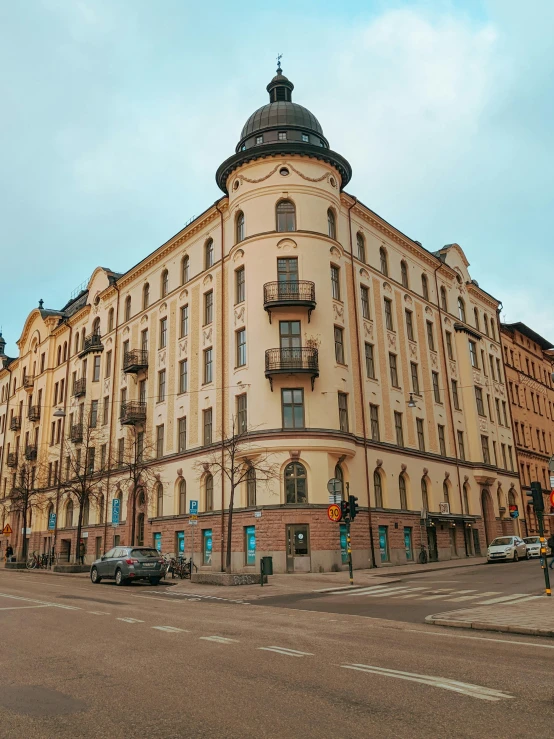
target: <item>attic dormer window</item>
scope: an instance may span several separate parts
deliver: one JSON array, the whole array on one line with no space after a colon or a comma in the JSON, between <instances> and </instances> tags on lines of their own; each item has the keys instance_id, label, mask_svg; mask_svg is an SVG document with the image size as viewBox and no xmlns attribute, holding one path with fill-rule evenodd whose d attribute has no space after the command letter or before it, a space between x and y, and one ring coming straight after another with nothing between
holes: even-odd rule
<instances>
[{"instance_id":1,"label":"attic dormer window","mask_svg":"<svg viewBox=\"0 0 554 739\"><path fill-rule=\"evenodd\" d=\"M261 135L256 137L256 144L258 145L263 143L263 135Z\"/></svg>"},{"instance_id":2,"label":"attic dormer window","mask_svg":"<svg viewBox=\"0 0 554 739\"><path fill-rule=\"evenodd\" d=\"M286 140L287 138L287 133L285 132L280 131L279 133L278 131L278 140Z\"/></svg>"}]
</instances>

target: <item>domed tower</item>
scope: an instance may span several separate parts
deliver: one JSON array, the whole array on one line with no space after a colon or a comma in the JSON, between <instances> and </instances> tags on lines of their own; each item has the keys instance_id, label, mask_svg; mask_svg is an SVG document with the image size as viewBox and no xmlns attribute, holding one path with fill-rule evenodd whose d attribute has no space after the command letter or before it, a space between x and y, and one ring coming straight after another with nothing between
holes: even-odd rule
<instances>
[{"instance_id":1,"label":"domed tower","mask_svg":"<svg viewBox=\"0 0 554 739\"><path fill-rule=\"evenodd\" d=\"M340 188L344 188L349 181L352 173L350 165L342 156L331 150L318 120L308 109L292 101L293 84L282 72L280 65L267 87L270 102L256 110L247 120L242 130L235 154L226 160L217 170L216 179L218 185L226 194L228 190L228 180L232 173L246 162L279 155L298 155L312 157L328 162L336 169L340 176Z\"/></svg>"}]
</instances>

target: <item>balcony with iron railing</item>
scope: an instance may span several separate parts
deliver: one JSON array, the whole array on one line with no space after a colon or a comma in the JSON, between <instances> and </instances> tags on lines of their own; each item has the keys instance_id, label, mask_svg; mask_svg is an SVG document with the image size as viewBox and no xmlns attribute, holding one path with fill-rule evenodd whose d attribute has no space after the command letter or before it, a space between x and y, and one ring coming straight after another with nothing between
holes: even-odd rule
<instances>
[{"instance_id":1,"label":"balcony with iron railing","mask_svg":"<svg viewBox=\"0 0 554 739\"><path fill-rule=\"evenodd\" d=\"M38 405L34 405L29 407L28 412L28 419L33 422L36 422L40 420L40 406Z\"/></svg>"},{"instance_id":2,"label":"balcony with iron railing","mask_svg":"<svg viewBox=\"0 0 554 739\"><path fill-rule=\"evenodd\" d=\"M7 460L6 462L8 467L13 468L17 467L18 461L18 457L17 453L13 452L10 452L7 456Z\"/></svg>"},{"instance_id":3,"label":"balcony with iron railing","mask_svg":"<svg viewBox=\"0 0 554 739\"><path fill-rule=\"evenodd\" d=\"M34 385L34 375L30 375L26 374L23 377L23 387L28 390L32 390L32 389Z\"/></svg>"},{"instance_id":4,"label":"balcony with iron railing","mask_svg":"<svg viewBox=\"0 0 554 739\"><path fill-rule=\"evenodd\" d=\"M124 353L123 364L123 372L127 374L135 374L142 370L146 369L148 366L148 354L147 350L139 349L127 351Z\"/></svg>"},{"instance_id":5,"label":"balcony with iron railing","mask_svg":"<svg viewBox=\"0 0 554 739\"><path fill-rule=\"evenodd\" d=\"M71 442L76 443L81 443L83 439L83 426L82 422L77 424L73 424L70 429L70 438Z\"/></svg>"},{"instance_id":6,"label":"balcony with iron railing","mask_svg":"<svg viewBox=\"0 0 554 739\"><path fill-rule=\"evenodd\" d=\"M19 416L13 416L10 421L10 430L15 431L17 431L21 429L21 417Z\"/></svg>"},{"instance_id":7,"label":"balcony with iron railing","mask_svg":"<svg viewBox=\"0 0 554 739\"><path fill-rule=\"evenodd\" d=\"M101 335L97 332L85 337L84 344L79 356L81 358L90 353L96 353L101 352L105 349L101 341Z\"/></svg>"},{"instance_id":8,"label":"balcony with iron railing","mask_svg":"<svg viewBox=\"0 0 554 739\"><path fill-rule=\"evenodd\" d=\"M307 374L311 376L312 391L314 384L315 378L319 376L318 355L318 349L311 347L287 347L285 348L275 348L266 350L265 357L265 376L269 379L271 388L273 391L273 377L282 374Z\"/></svg>"},{"instance_id":9,"label":"balcony with iron railing","mask_svg":"<svg viewBox=\"0 0 554 739\"><path fill-rule=\"evenodd\" d=\"M264 298L264 308L268 313L270 324L271 322L271 311L277 308L304 307L308 309L308 322L310 321L311 313L316 308L315 291L315 286L314 282L302 280L298 281L285 281L271 282L264 284L263 288Z\"/></svg>"},{"instance_id":10,"label":"balcony with iron railing","mask_svg":"<svg viewBox=\"0 0 554 739\"><path fill-rule=\"evenodd\" d=\"M33 445L28 445L25 449L25 459L29 461L35 461L37 458L37 446Z\"/></svg>"},{"instance_id":11,"label":"balcony with iron railing","mask_svg":"<svg viewBox=\"0 0 554 739\"><path fill-rule=\"evenodd\" d=\"M86 392L86 378L82 378L77 380L73 383L73 390L72 395L75 397L85 396Z\"/></svg>"},{"instance_id":12,"label":"balcony with iron railing","mask_svg":"<svg viewBox=\"0 0 554 739\"><path fill-rule=\"evenodd\" d=\"M121 405L120 420L122 425L130 425L141 424L146 421L146 402L130 401Z\"/></svg>"}]
</instances>

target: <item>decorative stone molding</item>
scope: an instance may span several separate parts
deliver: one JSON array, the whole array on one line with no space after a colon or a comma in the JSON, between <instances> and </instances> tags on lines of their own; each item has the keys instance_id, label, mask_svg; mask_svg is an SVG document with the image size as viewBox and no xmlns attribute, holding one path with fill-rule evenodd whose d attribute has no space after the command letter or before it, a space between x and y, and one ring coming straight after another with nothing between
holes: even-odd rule
<instances>
[{"instance_id":1,"label":"decorative stone molding","mask_svg":"<svg viewBox=\"0 0 554 739\"><path fill-rule=\"evenodd\" d=\"M381 459L377 459L376 462L376 466L377 468L381 468L383 464L383 460Z\"/></svg>"},{"instance_id":2,"label":"decorative stone molding","mask_svg":"<svg viewBox=\"0 0 554 739\"><path fill-rule=\"evenodd\" d=\"M343 305L334 302L333 304L334 320L339 320L337 319L343 320L344 313L344 309Z\"/></svg>"},{"instance_id":3,"label":"decorative stone molding","mask_svg":"<svg viewBox=\"0 0 554 739\"><path fill-rule=\"evenodd\" d=\"M183 472L182 468L178 468L177 471L177 476L180 478L184 477L183 476Z\"/></svg>"},{"instance_id":4,"label":"decorative stone molding","mask_svg":"<svg viewBox=\"0 0 554 739\"><path fill-rule=\"evenodd\" d=\"M365 336L371 339L373 339L373 323L369 321L365 321L363 322L364 332Z\"/></svg>"},{"instance_id":5,"label":"decorative stone molding","mask_svg":"<svg viewBox=\"0 0 554 739\"><path fill-rule=\"evenodd\" d=\"M493 353L498 353L499 350L498 349L497 345L490 343L489 346L490 351L495 352Z\"/></svg>"},{"instance_id":6,"label":"decorative stone molding","mask_svg":"<svg viewBox=\"0 0 554 739\"><path fill-rule=\"evenodd\" d=\"M245 308L244 304L238 308L235 308L234 313L234 320L235 326L239 324L244 324Z\"/></svg>"},{"instance_id":7,"label":"decorative stone molding","mask_svg":"<svg viewBox=\"0 0 554 739\"><path fill-rule=\"evenodd\" d=\"M296 461L300 459L301 454L301 450L290 450L289 452L291 460Z\"/></svg>"},{"instance_id":8,"label":"decorative stone molding","mask_svg":"<svg viewBox=\"0 0 554 739\"><path fill-rule=\"evenodd\" d=\"M486 419L482 418L479 418L479 427L480 431L487 431L488 429L488 425Z\"/></svg>"},{"instance_id":9,"label":"decorative stone molding","mask_svg":"<svg viewBox=\"0 0 554 739\"><path fill-rule=\"evenodd\" d=\"M104 343L105 343L106 346L111 346L113 344L113 340L112 337L110 337L106 339Z\"/></svg>"},{"instance_id":10,"label":"decorative stone molding","mask_svg":"<svg viewBox=\"0 0 554 739\"><path fill-rule=\"evenodd\" d=\"M297 242L290 238L282 238L277 244L277 248L284 251L289 251L297 248Z\"/></svg>"},{"instance_id":11,"label":"decorative stone molding","mask_svg":"<svg viewBox=\"0 0 554 739\"><path fill-rule=\"evenodd\" d=\"M434 368L437 368L438 366L438 358L436 353L435 352L431 352L430 355L431 359L431 363Z\"/></svg>"},{"instance_id":12,"label":"decorative stone molding","mask_svg":"<svg viewBox=\"0 0 554 739\"><path fill-rule=\"evenodd\" d=\"M130 327L128 325L124 327L122 333L124 335L129 335L130 331Z\"/></svg>"},{"instance_id":13,"label":"decorative stone molding","mask_svg":"<svg viewBox=\"0 0 554 739\"><path fill-rule=\"evenodd\" d=\"M211 326L208 330L204 330L203 333L203 345L205 346L212 343L212 330Z\"/></svg>"},{"instance_id":14,"label":"decorative stone molding","mask_svg":"<svg viewBox=\"0 0 554 739\"><path fill-rule=\"evenodd\" d=\"M450 318L446 317L444 317L444 323L445 325L450 327L452 324L452 322Z\"/></svg>"},{"instance_id":15,"label":"decorative stone molding","mask_svg":"<svg viewBox=\"0 0 554 739\"><path fill-rule=\"evenodd\" d=\"M167 303L168 302L164 301L160 304L159 309L159 313L161 313L167 310Z\"/></svg>"},{"instance_id":16,"label":"decorative stone molding","mask_svg":"<svg viewBox=\"0 0 554 739\"><path fill-rule=\"evenodd\" d=\"M396 336L395 332L387 331L387 338L389 347L393 349L396 349Z\"/></svg>"},{"instance_id":17,"label":"decorative stone molding","mask_svg":"<svg viewBox=\"0 0 554 739\"><path fill-rule=\"evenodd\" d=\"M502 396L503 398L505 395L505 390L504 386L496 382L493 383L493 384L495 392Z\"/></svg>"},{"instance_id":18,"label":"decorative stone molding","mask_svg":"<svg viewBox=\"0 0 554 739\"><path fill-rule=\"evenodd\" d=\"M235 262L244 257L244 251L241 247L234 252L233 257L232 257L234 262Z\"/></svg>"},{"instance_id":19,"label":"decorative stone molding","mask_svg":"<svg viewBox=\"0 0 554 739\"><path fill-rule=\"evenodd\" d=\"M158 366L161 367L165 367L166 359L166 351L164 350L158 353Z\"/></svg>"},{"instance_id":20,"label":"decorative stone molding","mask_svg":"<svg viewBox=\"0 0 554 739\"><path fill-rule=\"evenodd\" d=\"M161 480L161 476L160 473L155 473L154 475L155 479L159 482Z\"/></svg>"},{"instance_id":21,"label":"decorative stone molding","mask_svg":"<svg viewBox=\"0 0 554 739\"><path fill-rule=\"evenodd\" d=\"M212 274L209 274L204 277L202 284L205 286L209 284L213 281L213 277Z\"/></svg>"},{"instance_id":22,"label":"decorative stone molding","mask_svg":"<svg viewBox=\"0 0 554 739\"><path fill-rule=\"evenodd\" d=\"M109 378L105 378L104 381L104 394L109 393L110 387L110 380Z\"/></svg>"},{"instance_id":23,"label":"decorative stone molding","mask_svg":"<svg viewBox=\"0 0 554 739\"><path fill-rule=\"evenodd\" d=\"M388 294L392 294L392 286L386 281L384 281L383 284L383 290Z\"/></svg>"},{"instance_id":24,"label":"decorative stone molding","mask_svg":"<svg viewBox=\"0 0 554 739\"><path fill-rule=\"evenodd\" d=\"M413 342L409 342L409 349L410 357L413 358L417 358L417 346L418 345Z\"/></svg>"},{"instance_id":25,"label":"decorative stone molding","mask_svg":"<svg viewBox=\"0 0 554 739\"><path fill-rule=\"evenodd\" d=\"M457 375L457 366L455 361L450 361L450 371L454 376L455 378Z\"/></svg>"},{"instance_id":26,"label":"decorative stone molding","mask_svg":"<svg viewBox=\"0 0 554 739\"><path fill-rule=\"evenodd\" d=\"M428 474L428 468L424 467L423 470L423 476L427 476Z\"/></svg>"},{"instance_id":27,"label":"decorative stone molding","mask_svg":"<svg viewBox=\"0 0 554 739\"><path fill-rule=\"evenodd\" d=\"M425 311L427 314L432 316L433 315L433 311L432 310L429 306L425 306Z\"/></svg>"},{"instance_id":28,"label":"decorative stone molding","mask_svg":"<svg viewBox=\"0 0 554 739\"><path fill-rule=\"evenodd\" d=\"M359 271L360 276L364 278L369 280L370 278L370 276L369 271L362 267Z\"/></svg>"},{"instance_id":29,"label":"decorative stone molding","mask_svg":"<svg viewBox=\"0 0 554 739\"><path fill-rule=\"evenodd\" d=\"M183 300L188 297L189 294L188 289L185 289L180 292L178 298L180 299L178 300Z\"/></svg>"},{"instance_id":30,"label":"decorative stone molding","mask_svg":"<svg viewBox=\"0 0 554 739\"><path fill-rule=\"evenodd\" d=\"M407 304L411 305L413 304L413 300L411 296L408 294L404 294L404 300Z\"/></svg>"},{"instance_id":31,"label":"decorative stone molding","mask_svg":"<svg viewBox=\"0 0 554 739\"><path fill-rule=\"evenodd\" d=\"M464 482L467 482L465 483L469 482L469 477L468 475L464 475Z\"/></svg>"},{"instance_id":32,"label":"decorative stone molding","mask_svg":"<svg viewBox=\"0 0 554 739\"><path fill-rule=\"evenodd\" d=\"M482 380L480 371L476 369L473 369L473 377L474 383L479 384L477 385L482 385Z\"/></svg>"},{"instance_id":33,"label":"decorative stone molding","mask_svg":"<svg viewBox=\"0 0 554 739\"><path fill-rule=\"evenodd\" d=\"M334 258L339 259L341 258L341 253L339 249L335 246L331 246L330 249L330 253Z\"/></svg>"},{"instance_id":34,"label":"decorative stone molding","mask_svg":"<svg viewBox=\"0 0 554 739\"><path fill-rule=\"evenodd\" d=\"M143 314L143 315L140 320L140 323L143 324L147 323L149 318L147 314Z\"/></svg>"},{"instance_id":35,"label":"decorative stone molding","mask_svg":"<svg viewBox=\"0 0 554 739\"><path fill-rule=\"evenodd\" d=\"M450 476L450 472L449 471L445 471L445 480L448 480Z\"/></svg>"},{"instance_id":36,"label":"decorative stone molding","mask_svg":"<svg viewBox=\"0 0 554 739\"><path fill-rule=\"evenodd\" d=\"M185 338L185 340L179 343L179 356L186 355L188 346L188 342Z\"/></svg>"},{"instance_id":37,"label":"decorative stone molding","mask_svg":"<svg viewBox=\"0 0 554 739\"><path fill-rule=\"evenodd\" d=\"M407 468L407 465L403 463L402 465L401 463L401 471L402 473L406 472Z\"/></svg>"}]
</instances>

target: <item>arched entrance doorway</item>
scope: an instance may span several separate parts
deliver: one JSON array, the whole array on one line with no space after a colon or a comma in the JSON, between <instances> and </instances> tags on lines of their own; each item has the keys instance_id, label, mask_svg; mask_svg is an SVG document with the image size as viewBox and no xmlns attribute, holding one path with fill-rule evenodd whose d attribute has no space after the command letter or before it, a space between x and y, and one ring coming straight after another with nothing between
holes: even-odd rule
<instances>
[{"instance_id":1,"label":"arched entrance doorway","mask_svg":"<svg viewBox=\"0 0 554 739\"><path fill-rule=\"evenodd\" d=\"M487 488L483 488L481 492L481 505L484 524L486 541L487 545L496 537L496 525L494 508L490 492Z\"/></svg>"}]
</instances>

